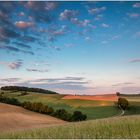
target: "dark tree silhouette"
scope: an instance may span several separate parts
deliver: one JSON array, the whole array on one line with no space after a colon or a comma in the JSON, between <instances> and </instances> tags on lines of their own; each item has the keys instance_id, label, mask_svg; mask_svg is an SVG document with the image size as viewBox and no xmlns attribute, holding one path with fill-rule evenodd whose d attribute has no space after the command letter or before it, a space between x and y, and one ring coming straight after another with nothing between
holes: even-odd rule
<instances>
[{"instance_id":1,"label":"dark tree silhouette","mask_svg":"<svg viewBox=\"0 0 140 140\"><path fill-rule=\"evenodd\" d=\"M116 92L116 95L119 96L120 96L120 92Z\"/></svg>"},{"instance_id":2,"label":"dark tree silhouette","mask_svg":"<svg viewBox=\"0 0 140 140\"><path fill-rule=\"evenodd\" d=\"M126 110L128 107L129 103L127 99L123 98L118 98L118 107L123 108L121 109Z\"/></svg>"}]
</instances>

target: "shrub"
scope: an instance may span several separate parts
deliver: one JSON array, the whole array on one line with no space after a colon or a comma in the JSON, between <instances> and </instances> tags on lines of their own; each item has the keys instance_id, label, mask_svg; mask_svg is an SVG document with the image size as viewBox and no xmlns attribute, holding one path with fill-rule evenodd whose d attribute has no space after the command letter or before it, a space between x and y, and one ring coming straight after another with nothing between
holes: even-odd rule
<instances>
[{"instance_id":1,"label":"shrub","mask_svg":"<svg viewBox=\"0 0 140 140\"><path fill-rule=\"evenodd\" d=\"M0 94L3 95L4 93L5 92L1 92Z\"/></svg>"},{"instance_id":2,"label":"shrub","mask_svg":"<svg viewBox=\"0 0 140 140\"><path fill-rule=\"evenodd\" d=\"M52 113L53 115L54 109L52 107L48 107L47 112L47 114L51 115Z\"/></svg>"},{"instance_id":3,"label":"shrub","mask_svg":"<svg viewBox=\"0 0 140 140\"><path fill-rule=\"evenodd\" d=\"M62 119L66 121L70 121L72 116L70 113L69 113L64 109L59 109L55 111L53 115L54 116Z\"/></svg>"},{"instance_id":4,"label":"shrub","mask_svg":"<svg viewBox=\"0 0 140 140\"><path fill-rule=\"evenodd\" d=\"M83 112L79 111L74 111L74 112L71 119L73 121L81 121L86 120L87 116L81 113Z\"/></svg>"},{"instance_id":5,"label":"shrub","mask_svg":"<svg viewBox=\"0 0 140 140\"><path fill-rule=\"evenodd\" d=\"M9 98L5 97L0 94L0 102L4 103L13 104L11 105L16 105L20 106L21 104L17 99L13 98Z\"/></svg>"},{"instance_id":6,"label":"shrub","mask_svg":"<svg viewBox=\"0 0 140 140\"><path fill-rule=\"evenodd\" d=\"M22 91L21 96L22 96L30 94L26 91Z\"/></svg>"},{"instance_id":7,"label":"shrub","mask_svg":"<svg viewBox=\"0 0 140 140\"><path fill-rule=\"evenodd\" d=\"M26 109L31 110L31 102L27 101L29 102L26 102L22 103L22 107L24 107Z\"/></svg>"}]
</instances>

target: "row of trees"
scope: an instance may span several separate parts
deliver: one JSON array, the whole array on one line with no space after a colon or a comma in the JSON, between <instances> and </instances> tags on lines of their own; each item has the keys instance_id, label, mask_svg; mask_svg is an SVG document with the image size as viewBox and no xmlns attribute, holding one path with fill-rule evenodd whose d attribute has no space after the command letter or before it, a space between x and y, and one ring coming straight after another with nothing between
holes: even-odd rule
<instances>
[{"instance_id":1,"label":"row of trees","mask_svg":"<svg viewBox=\"0 0 140 140\"><path fill-rule=\"evenodd\" d=\"M66 121L81 121L86 120L87 116L80 111L74 111L72 114L68 112L64 109L60 109L54 110L53 108L43 104L39 102L32 102L34 103L27 101L29 102L26 102L20 103L17 99L13 98L4 97L1 93L0 96L0 102L9 104L21 106L26 109L36 112L38 112L44 114L51 115L51 116L59 118Z\"/></svg>"},{"instance_id":2,"label":"row of trees","mask_svg":"<svg viewBox=\"0 0 140 140\"><path fill-rule=\"evenodd\" d=\"M15 91L21 91L34 92L42 93L49 94L58 94L58 93L51 91L39 88L33 88L18 86L5 86L0 88L2 89L0 90L12 91L10 92Z\"/></svg>"},{"instance_id":3,"label":"row of trees","mask_svg":"<svg viewBox=\"0 0 140 140\"><path fill-rule=\"evenodd\" d=\"M9 98L5 97L1 94L0 95L0 102L9 104L16 105L20 106L21 104L17 99L13 98Z\"/></svg>"},{"instance_id":4,"label":"row of trees","mask_svg":"<svg viewBox=\"0 0 140 140\"><path fill-rule=\"evenodd\" d=\"M67 121L81 121L86 120L87 116L80 111L74 111L73 114L72 114L68 112L64 109L57 109L56 112L53 108L38 102L39 103L35 102L31 103L33 102L25 102L20 105L26 109L37 112L53 116L61 119Z\"/></svg>"}]
</instances>

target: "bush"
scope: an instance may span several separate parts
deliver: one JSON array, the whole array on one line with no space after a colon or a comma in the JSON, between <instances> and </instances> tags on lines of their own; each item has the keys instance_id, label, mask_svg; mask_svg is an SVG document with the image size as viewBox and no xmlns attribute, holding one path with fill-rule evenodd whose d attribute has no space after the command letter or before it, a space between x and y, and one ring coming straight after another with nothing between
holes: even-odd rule
<instances>
[{"instance_id":1,"label":"bush","mask_svg":"<svg viewBox=\"0 0 140 140\"><path fill-rule=\"evenodd\" d=\"M70 121L71 120L71 116L73 116L64 109L59 109L55 111L53 115L54 116L62 119L66 121Z\"/></svg>"},{"instance_id":2,"label":"bush","mask_svg":"<svg viewBox=\"0 0 140 140\"><path fill-rule=\"evenodd\" d=\"M0 94L3 95L4 93L5 92L1 92Z\"/></svg>"},{"instance_id":3,"label":"bush","mask_svg":"<svg viewBox=\"0 0 140 140\"><path fill-rule=\"evenodd\" d=\"M71 119L73 121L81 121L86 120L87 117L84 113L83 115L81 111L74 111L74 112Z\"/></svg>"},{"instance_id":4,"label":"bush","mask_svg":"<svg viewBox=\"0 0 140 140\"><path fill-rule=\"evenodd\" d=\"M54 109L52 107L48 107L47 112L47 114L51 115L52 113L53 115Z\"/></svg>"},{"instance_id":5,"label":"bush","mask_svg":"<svg viewBox=\"0 0 140 140\"><path fill-rule=\"evenodd\" d=\"M20 106L21 104L17 99L13 98L9 98L5 97L0 94L0 102L4 103L13 104L11 105L16 105Z\"/></svg>"},{"instance_id":6,"label":"bush","mask_svg":"<svg viewBox=\"0 0 140 140\"><path fill-rule=\"evenodd\" d=\"M21 96L22 96L30 94L26 91L22 91Z\"/></svg>"}]
</instances>

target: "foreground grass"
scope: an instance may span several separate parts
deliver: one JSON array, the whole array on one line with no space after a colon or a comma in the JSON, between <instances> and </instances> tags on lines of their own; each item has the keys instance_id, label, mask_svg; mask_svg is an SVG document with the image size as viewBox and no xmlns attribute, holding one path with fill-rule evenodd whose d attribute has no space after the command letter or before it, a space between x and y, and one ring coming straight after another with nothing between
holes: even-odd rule
<instances>
[{"instance_id":1,"label":"foreground grass","mask_svg":"<svg viewBox=\"0 0 140 140\"><path fill-rule=\"evenodd\" d=\"M107 139L114 138L121 139L128 138L126 139L131 138L135 139L135 138L139 139L140 137L140 115L136 115L138 116L129 116L112 118L97 120L88 121L75 123L71 123L59 126L55 126L46 128L30 130L31 131L25 131L12 133L0 134L0 138L5 139L3 138L12 139L10 138L18 139L23 138L23 139L27 138L34 139L32 138L41 139L39 138L48 139L57 139L55 138L62 139L89 139L102 138Z\"/></svg>"}]
</instances>

